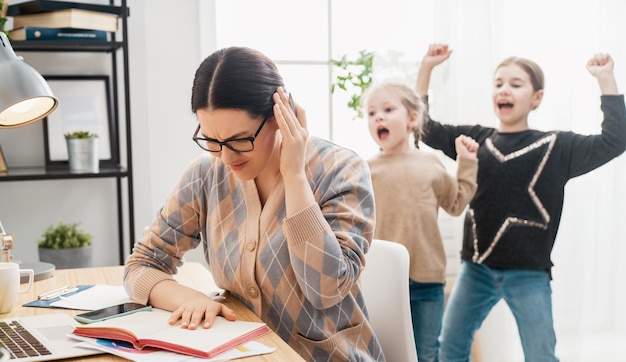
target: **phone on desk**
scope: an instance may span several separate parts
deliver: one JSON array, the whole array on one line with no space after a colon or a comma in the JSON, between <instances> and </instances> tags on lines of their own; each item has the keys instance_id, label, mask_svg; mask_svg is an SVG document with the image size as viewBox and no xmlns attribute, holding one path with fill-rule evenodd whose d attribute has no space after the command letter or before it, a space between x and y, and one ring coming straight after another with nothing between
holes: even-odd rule
<instances>
[{"instance_id":1,"label":"phone on desk","mask_svg":"<svg viewBox=\"0 0 626 362\"><path fill-rule=\"evenodd\" d=\"M150 306L137 303L129 302L100 309L82 313L74 316L75 320L82 323L92 323L126 315L141 311L149 311L153 308Z\"/></svg>"}]
</instances>

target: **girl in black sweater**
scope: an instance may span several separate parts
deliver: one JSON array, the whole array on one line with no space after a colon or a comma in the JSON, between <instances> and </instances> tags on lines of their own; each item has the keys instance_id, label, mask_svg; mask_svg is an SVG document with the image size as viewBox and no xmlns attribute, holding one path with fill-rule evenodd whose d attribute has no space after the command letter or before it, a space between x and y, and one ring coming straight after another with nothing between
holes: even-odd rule
<instances>
[{"instance_id":1,"label":"girl in black sweater","mask_svg":"<svg viewBox=\"0 0 626 362\"><path fill-rule=\"evenodd\" d=\"M424 127L423 142L455 159L454 140L460 133L474 138L480 145L478 156L478 188L466 216L461 256L463 263L444 315L440 356L440 361L468 361L474 334L495 304L502 298L507 303L516 320L526 361L558 361L555 355L556 339L553 326L550 275L552 264L550 257L561 217L565 185L569 179L592 171L623 153L626 148L626 113L623 95L619 95L613 72L613 59L607 54L596 54L587 62L587 69L597 80L601 93L601 108L604 115L601 134L585 135L562 131L544 132L528 128L528 114L540 105L543 95L544 76L540 67L528 59L512 57L504 60L495 70L492 99L495 113L499 120L498 129L478 125L464 126L443 125L429 118ZM418 71L417 92L423 96L427 95L432 69L450 56L451 50L445 44L431 44Z\"/></svg>"}]
</instances>

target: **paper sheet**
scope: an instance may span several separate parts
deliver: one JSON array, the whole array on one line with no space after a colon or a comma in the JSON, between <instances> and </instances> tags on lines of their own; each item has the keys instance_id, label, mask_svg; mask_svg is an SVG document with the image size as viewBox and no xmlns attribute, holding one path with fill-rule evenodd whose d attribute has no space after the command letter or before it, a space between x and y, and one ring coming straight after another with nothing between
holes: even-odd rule
<instances>
[{"instance_id":1,"label":"paper sheet","mask_svg":"<svg viewBox=\"0 0 626 362\"><path fill-rule=\"evenodd\" d=\"M75 294L67 296L61 296L58 301L50 304L50 306L54 307L75 309L88 310L94 310L103 308L132 301L126 293L123 286L117 286L101 284L97 284L92 287Z\"/></svg>"},{"instance_id":2,"label":"paper sheet","mask_svg":"<svg viewBox=\"0 0 626 362\"><path fill-rule=\"evenodd\" d=\"M81 310L94 310L133 301L127 295L122 285L115 285L97 284L95 285L78 285L78 291L49 300L35 300L23 305L31 307L58 308ZM195 289L204 293L213 299L219 301L223 298L222 294L224 290L217 287L212 276L205 266L196 262L189 262L180 268L174 278L179 283Z\"/></svg>"}]
</instances>

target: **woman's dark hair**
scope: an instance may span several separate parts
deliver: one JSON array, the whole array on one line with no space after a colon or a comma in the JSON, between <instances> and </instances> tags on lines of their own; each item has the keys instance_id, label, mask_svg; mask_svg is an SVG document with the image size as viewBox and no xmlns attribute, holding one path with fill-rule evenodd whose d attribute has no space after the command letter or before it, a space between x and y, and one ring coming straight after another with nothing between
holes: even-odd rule
<instances>
[{"instance_id":1,"label":"woman's dark hair","mask_svg":"<svg viewBox=\"0 0 626 362\"><path fill-rule=\"evenodd\" d=\"M242 109L247 111L253 116L264 116L272 114L274 102L272 96L279 86L284 86L283 81L274 62L269 58L260 52L249 48L241 47L230 47L216 51L205 59L196 70L192 89L191 102L191 109L194 114L200 109L214 110L219 109Z\"/></svg>"}]
</instances>

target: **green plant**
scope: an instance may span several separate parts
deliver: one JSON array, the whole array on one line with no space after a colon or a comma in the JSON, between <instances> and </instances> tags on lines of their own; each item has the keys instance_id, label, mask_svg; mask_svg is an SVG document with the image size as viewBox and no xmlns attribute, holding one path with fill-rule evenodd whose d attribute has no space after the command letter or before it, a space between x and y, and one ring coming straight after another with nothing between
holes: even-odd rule
<instances>
[{"instance_id":1,"label":"green plant","mask_svg":"<svg viewBox=\"0 0 626 362\"><path fill-rule=\"evenodd\" d=\"M350 99L347 104L349 108L355 111L354 119L362 117L361 97L366 88L372 83L372 76L373 60L374 54L366 50L360 50L357 59L349 59L347 55L343 55L338 59L333 59L329 62L334 67L333 74L337 73L331 88L331 93L334 93L337 88L350 93Z\"/></svg>"},{"instance_id":2,"label":"green plant","mask_svg":"<svg viewBox=\"0 0 626 362\"><path fill-rule=\"evenodd\" d=\"M97 134L86 131L78 130L80 131L76 131L65 133L65 135L64 135L66 139L82 139L93 138L97 138L98 136Z\"/></svg>"},{"instance_id":3,"label":"green plant","mask_svg":"<svg viewBox=\"0 0 626 362\"><path fill-rule=\"evenodd\" d=\"M42 238L38 242L39 247L51 249L61 249L82 247L90 245L92 240L92 235L85 231L79 228L80 223L68 223L60 222L56 225L50 225L42 235Z\"/></svg>"}]
</instances>

